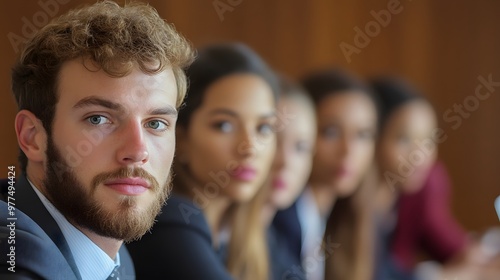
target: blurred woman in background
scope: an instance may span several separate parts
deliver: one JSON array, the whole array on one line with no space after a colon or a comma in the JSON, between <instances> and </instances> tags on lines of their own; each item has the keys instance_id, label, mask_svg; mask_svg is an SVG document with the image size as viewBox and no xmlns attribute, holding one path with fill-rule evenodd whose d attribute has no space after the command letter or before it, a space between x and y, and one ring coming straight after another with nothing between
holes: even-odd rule
<instances>
[{"instance_id":1,"label":"blurred woman in background","mask_svg":"<svg viewBox=\"0 0 500 280\"><path fill-rule=\"evenodd\" d=\"M312 171L305 190L292 207L279 213L274 221L275 227L288 237L287 241L295 256L301 262L304 274L311 280L320 279L369 279L372 274L371 262L373 258L371 237L374 233L371 224L368 192L371 186L362 184L368 174L373 162L377 129L377 112L375 102L367 86L354 77L337 69L315 73L304 80L303 85L310 94L316 107L317 125L317 134Z\"/></svg>"},{"instance_id":2,"label":"blurred woman in background","mask_svg":"<svg viewBox=\"0 0 500 280\"><path fill-rule=\"evenodd\" d=\"M271 223L277 211L290 207L302 191L308 180L312 166L312 161L316 136L316 117L314 103L304 89L285 77L280 77L280 96L277 109L278 113L278 122L275 128L277 133L277 149L272 168L268 200L264 209L264 223L269 227L268 238L271 263L273 274L275 280L288 279L305 279L294 272L301 266L300 262L293 258L285 240L287 236L282 236Z\"/></svg>"},{"instance_id":3,"label":"blurred woman in background","mask_svg":"<svg viewBox=\"0 0 500 280\"><path fill-rule=\"evenodd\" d=\"M377 274L377 279L393 278L398 279L411 279L411 270L408 258L415 258L415 251L409 256L399 244L401 237L392 235L397 231L401 232L400 227L407 223L415 224L420 218L421 213L414 210L413 214L418 216L408 217L398 216L399 199L401 194L408 194L417 192L422 188L429 173L435 161L437 153L434 131L437 127L437 120L431 105L412 88L403 82L398 80L387 78L381 78L373 81L373 87L380 101L381 117L381 131L377 157L379 172L379 179L376 200L380 234L379 239L379 260ZM443 245L453 247L449 255L455 254L464 247L465 237L459 230L458 238L445 239ZM406 244L406 249L413 248L420 243L415 241L414 244ZM452 234L457 231L450 228ZM425 152L420 150L420 146L424 148ZM415 160L417 164L411 164ZM394 245L397 250L393 251ZM438 204L433 207L440 207ZM420 226L415 228L420 230ZM445 237L445 233L440 236Z\"/></svg>"},{"instance_id":4,"label":"blurred woman in background","mask_svg":"<svg viewBox=\"0 0 500 280\"><path fill-rule=\"evenodd\" d=\"M463 229L459 226L450 213L449 202L450 182L446 171L442 163L436 161L437 153L437 144L445 140L442 132L437 127L437 117L431 105L414 88L404 81L396 78L384 77L373 80L372 85L380 101L381 115L381 132L377 152L377 159L379 170L379 176L376 200L376 211L379 225L377 269L376 279L415 279L413 272L419 255L423 252L432 259L449 265L439 273L427 274L423 279L443 279L447 277L459 277L463 279L491 279L491 272L474 272L478 260L482 258L481 253L471 247L471 243Z\"/></svg>"},{"instance_id":5,"label":"blurred woman in background","mask_svg":"<svg viewBox=\"0 0 500 280\"><path fill-rule=\"evenodd\" d=\"M148 279L168 278L175 279L268 279L269 273L265 228L262 222L262 208L266 198L261 195L256 195L264 184L270 170L276 146L274 127L276 120L277 81L271 70L252 50L241 44L222 44L200 50L197 60L186 70L190 82L185 107L180 110L177 125L177 145L173 194L168 201L150 235L144 236L142 240L129 246L139 278Z\"/></svg>"}]
</instances>

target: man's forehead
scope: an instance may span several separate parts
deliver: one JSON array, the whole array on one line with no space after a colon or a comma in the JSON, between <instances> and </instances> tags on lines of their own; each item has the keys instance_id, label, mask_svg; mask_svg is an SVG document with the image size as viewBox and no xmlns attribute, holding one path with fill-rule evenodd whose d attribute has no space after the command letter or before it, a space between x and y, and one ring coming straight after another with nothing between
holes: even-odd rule
<instances>
[{"instance_id":1,"label":"man's forehead","mask_svg":"<svg viewBox=\"0 0 500 280\"><path fill-rule=\"evenodd\" d=\"M133 69L129 74L122 77L113 77L101 70L89 69L81 61L73 60L65 63L61 68L58 83L58 90L61 98L69 98L76 102L90 95L107 96L112 99L126 97L131 102L143 103L146 98L164 99L175 107L177 96L177 88L173 71L169 68L156 74L148 74L144 73L139 69Z\"/></svg>"},{"instance_id":2,"label":"man's forehead","mask_svg":"<svg viewBox=\"0 0 500 280\"><path fill-rule=\"evenodd\" d=\"M161 76L175 79L173 70L171 66L166 67L162 70L154 73L143 71L137 63L132 63L132 67L126 62L121 63L121 68L116 62L117 66L110 67L108 64L106 67L107 71L96 63L91 60L82 58L76 58L62 63L59 72L59 78L70 76L73 74L78 74L77 76L81 78L90 77L94 78L98 76L102 78L109 78L109 80L123 80L135 76L139 76L145 80L152 81ZM152 85L149 83L145 83L145 86Z\"/></svg>"}]
</instances>

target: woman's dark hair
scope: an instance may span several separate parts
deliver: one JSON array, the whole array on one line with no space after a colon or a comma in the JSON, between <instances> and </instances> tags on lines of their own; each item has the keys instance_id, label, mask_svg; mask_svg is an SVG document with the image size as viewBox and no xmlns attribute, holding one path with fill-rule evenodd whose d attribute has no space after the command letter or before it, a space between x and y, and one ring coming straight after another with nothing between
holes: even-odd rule
<instances>
[{"instance_id":1,"label":"woman's dark hair","mask_svg":"<svg viewBox=\"0 0 500 280\"><path fill-rule=\"evenodd\" d=\"M275 101L278 99L278 83L275 74L255 52L245 45L240 43L228 43L224 44L213 45L200 50L196 59L186 71L189 82L189 87L183 108L180 110L177 123L181 126L186 127L188 126L192 114L202 103L207 88L216 81L226 76L234 74L246 73L258 75L266 81L272 89Z\"/></svg>"},{"instance_id":2,"label":"woman's dark hair","mask_svg":"<svg viewBox=\"0 0 500 280\"><path fill-rule=\"evenodd\" d=\"M315 111L315 104L312 98L305 88L301 85L288 77L282 74L278 74L277 76L279 84L279 99L288 98L297 100L308 107L310 107L313 112Z\"/></svg>"},{"instance_id":3,"label":"woman's dark hair","mask_svg":"<svg viewBox=\"0 0 500 280\"><path fill-rule=\"evenodd\" d=\"M411 85L406 81L400 78L385 76L387 77L379 77L371 79L371 85L379 103L380 119L379 126L383 128L392 114L400 107L410 102L417 100L426 101L426 100L415 87Z\"/></svg>"},{"instance_id":4,"label":"woman's dark hair","mask_svg":"<svg viewBox=\"0 0 500 280\"><path fill-rule=\"evenodd\" d=\"M302 82L303 87L309 92L316 106L326 97L332 95L348 91L355 91L366 94L375 104L377 103L373 95L369 86L355 76L349 73L336 68L332 68L314 73L305 77Z\"/></svg>"},{"instance_id":5,"label":"woman's dark hair","mask_svg":"<svg viewBox=\"0 0 500 280\"><path fill-rule=\"evenodd\" d=\"M337 198L327 221L324 238L324 242L328 245L331 241L343 245L325 260L325 279L369 279L373 270L373 230L372 225L370 201L372 189L370 185L363 182L351 196ZM306 77L302 83L313 99L316 107L327 97L339 94L359 93L367 96L377 109L378 103L369 86L355 76L339 69L333 68L314 73Z\"/></svg>"}]
</instances>

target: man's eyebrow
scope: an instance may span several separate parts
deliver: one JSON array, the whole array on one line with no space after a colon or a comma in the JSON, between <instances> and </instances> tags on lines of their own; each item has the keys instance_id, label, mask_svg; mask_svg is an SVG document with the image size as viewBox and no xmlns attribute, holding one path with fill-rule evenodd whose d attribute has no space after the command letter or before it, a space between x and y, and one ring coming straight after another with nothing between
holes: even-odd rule
<instances>
[{"instance_id":1,"label":"man's eyebrow","mask_svg":"<svg viewBox=\"0 0 500 280\"><path fill-rule=\"evenodd\" d=\"M167 106L155 109L154 109L149 113L152 115L168 115L177 116L178 114L178 112L174 107L170 106L167 105Z\"/></svg>"},{"instance_id":2,"label":"man's eyebrow","mask_svg":"<svg viewBox=\"0 0 500 280\"><path fill-rule=\"evenodd\" d=\"M112 110L119 111L125 111L125 109L122 105L115 102L98 97L92 96L81 99L72 107L77 109L82 108L89 106L101 106ZM173 106L167 106L151 110L150 113L152 115L170 115L177 116L178 114L177 110Z\"/></svg>"},{"instance_id":3,"label":"man's eyebrow","mask_svg":"<svg viewBox=\"0 0 500 280\"><path fill-rule=\"evenodd\" d=\"M74 109L82 108L95 105L100 106L111 109L111 110L120 111L124 111L124 110L123 106L117 103L101 98L93 96L89 96L89 97L84 98L77 102L73 107Z\"/></svg>"}]
</instances>

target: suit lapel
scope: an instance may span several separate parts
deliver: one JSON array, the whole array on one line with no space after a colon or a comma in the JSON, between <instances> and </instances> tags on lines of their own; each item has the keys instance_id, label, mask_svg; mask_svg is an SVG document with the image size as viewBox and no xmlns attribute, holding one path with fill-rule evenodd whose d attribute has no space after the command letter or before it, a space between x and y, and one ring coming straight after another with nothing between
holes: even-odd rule
<instances>
[{"instance_id":1,"label":"suit lapel","mask_svg":"<svg viewBox=\"0 0 500 280\"><path fill-rule=\"evenodd\" d=\"M41 201L29 183L24 175L21 175L16 185L16 194L17 208L27 215L38 224L53 241L57 246L66 259L68 263L79 280L81 277L70 249L58 225Z\"/></svg>"},{"instance_id":2,"label":"suit lapel","mask_svg":"<svg viewBox=\"0 0 500 280\"><path fill-rule=\"evenodd\" d=\"M121 275L120 279L126 280L130 280L135 279L135 272L133 262L131 257L128 251L127 250L125 245L122 245L119 251L120 257L120 265L119 270Z\"/></svg>"}]
</instances>

